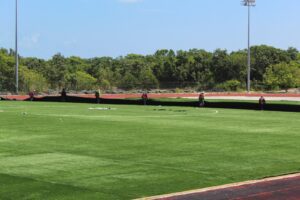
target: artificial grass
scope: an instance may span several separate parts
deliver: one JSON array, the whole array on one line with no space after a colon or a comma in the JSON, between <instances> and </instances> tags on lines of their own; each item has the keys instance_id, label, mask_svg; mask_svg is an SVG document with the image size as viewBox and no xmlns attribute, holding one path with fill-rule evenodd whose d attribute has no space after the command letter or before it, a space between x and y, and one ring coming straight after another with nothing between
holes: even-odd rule
<instances>
[{"instance_id":1,"label":"artificial grass","mask_svg":"<svg viewBox=\"0 0 300 200\"><path fill-rule=\"evenodd\" d=\"M183 107L137 106L28 102L8 102L0 101L0 199L128 199L181 191L295 172L300 172L300 113L256 111ZM109 110L97 110L88 108L113 108Z\"/></svg>"}]
</instances>

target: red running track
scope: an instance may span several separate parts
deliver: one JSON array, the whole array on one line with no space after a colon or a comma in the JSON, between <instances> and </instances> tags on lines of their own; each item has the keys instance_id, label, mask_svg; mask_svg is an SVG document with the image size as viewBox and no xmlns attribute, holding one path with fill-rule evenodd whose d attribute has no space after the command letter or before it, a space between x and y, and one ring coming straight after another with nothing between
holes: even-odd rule
<instances>
[{"instance_id":1,"label":"red running track","mask_svg":"<svg viewBox=\"0 0 300 200\"><path fill-rule=\"evenodd\" d=\"M185 193L180 194L168 195L159 197L145 198L153 200L155 199L160 200L300 200L300 174L294 176L279 178L281 179L260 181L256 183L248 183L242 184L238 186L232 186L226 187L219 189L215 189L204 191L197 192L197 191L184 194Z\"/></svg>"}]
</instances>

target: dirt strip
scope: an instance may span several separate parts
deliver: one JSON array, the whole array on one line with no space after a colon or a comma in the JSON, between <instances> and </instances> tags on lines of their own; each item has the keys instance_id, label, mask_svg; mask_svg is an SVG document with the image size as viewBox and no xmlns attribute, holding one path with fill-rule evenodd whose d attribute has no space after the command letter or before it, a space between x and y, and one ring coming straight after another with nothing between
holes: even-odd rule
<instances>
[{"instance_id":1,"label":"dirt strip","mask_svg":"<svg viewBox=\"0 0 300 200\"><path fill-rule=\"evenodd\" d=\"M202 189L183 192L165 195L149 197L138 199L141 200L204 200L202 199L209 200L300 200L300 173L295 174L258 180L244 182Z\"/></svg>"}]
</instances>

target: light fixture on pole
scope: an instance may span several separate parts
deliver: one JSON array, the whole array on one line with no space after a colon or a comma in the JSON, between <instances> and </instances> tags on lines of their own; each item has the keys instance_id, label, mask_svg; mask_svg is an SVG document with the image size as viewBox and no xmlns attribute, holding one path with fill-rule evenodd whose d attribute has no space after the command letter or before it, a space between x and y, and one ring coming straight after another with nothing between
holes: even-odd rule
<instances>
[{"instance_id":1,"label":"light fixture on pole","mask_svg":"<svg viewBox=\"0 0 300 200\"><path fill-rule=\"evenodd\" d=\"M250 10L251 10L250 8L256 5L256 0L243 0L242 3L243 6L247 6L248 8L248 62L247 79L247 90L249 94L251 90L251 60L250 37Z\"/></svg>"},{"instance_id":2,"label":"light fixture on pole","mask_svg":"<svg viewBox=\"0 0 300 200\"><path fill-rule=\"evenodd\" d=\"M15 11L15 19L16 17L15 22L15 61L16 65L15 68L16 82L15 86L16 92L17 95L19 91L19 66L18 49L18 0L16 0L15 3L16 4Z\"/></svg>"}]
</instances>

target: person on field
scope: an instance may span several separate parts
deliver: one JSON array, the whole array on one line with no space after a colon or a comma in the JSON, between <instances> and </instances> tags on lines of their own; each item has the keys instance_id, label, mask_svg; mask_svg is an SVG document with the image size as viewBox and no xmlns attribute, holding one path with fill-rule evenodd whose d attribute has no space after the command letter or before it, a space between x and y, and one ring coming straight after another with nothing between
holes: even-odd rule
<instances>
[{"instance_id":1,"label":"person on field","mask_svg":"<svg viewBox=\"0 0 300 200\"><path fill-rule=\"evenodd\" d=\"M67 93L65 88L63 88L61 92L61 101L64 102L66 101Z\"/></svg>"},{"instance_id":2,"label":"person on field","mask_svg":"<svg viewBox=\"0 0 300 200\"><path fill-rule=\"evenodd\" d=\"M100 104L100 89L95 92L96 103L99 104Z\"/></svg>"},{"instance_id":3,"label":"person on field","mask_svg":"<svg viewBox=\"0 0 300 200\"><path fill-rule=\"evenodd\" d=\"M29 95L30 102L31 101L35 100L34 99L34 94L35 96L34 91L30 91L28 95Z\"/></svg>"},{"instance_id":4,"label":"person on field","mask_svg":"<svg viewBox=\"0 0 300 200\"><path fill-rule=\"evenodd\" d=\"M264 110L266 102L265 98L262 96L261 96L259 100L259 105L261 110Z\"/></svg>"},{"instance_id":5,"label":"person on field","mask_svg":"<svg viewBox=\"0 0 300 200\"><path fill-rule=\"evenodd\" d=\"M142 96L142 98L144 105L147 105L148 95L147 93L143 93Z\"/></svg>"},{"instance_id":6,"label":"person on field","mask_svg":"<svg viewBox=\"0 0 300 200\"><path fill-rule=\"evenodd\" d=\"M203 91L201 94L200 92L199 99L199 107L204 107L205 105L205 97Z\"/></svg>"}]
</instances>

